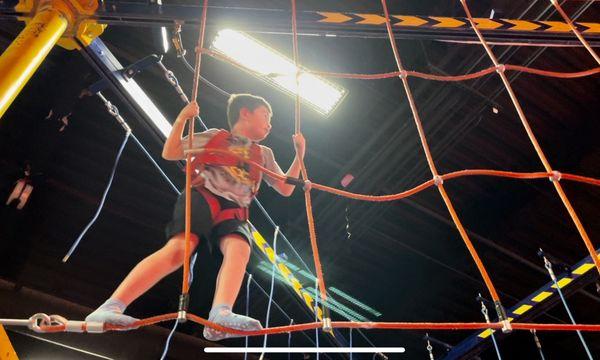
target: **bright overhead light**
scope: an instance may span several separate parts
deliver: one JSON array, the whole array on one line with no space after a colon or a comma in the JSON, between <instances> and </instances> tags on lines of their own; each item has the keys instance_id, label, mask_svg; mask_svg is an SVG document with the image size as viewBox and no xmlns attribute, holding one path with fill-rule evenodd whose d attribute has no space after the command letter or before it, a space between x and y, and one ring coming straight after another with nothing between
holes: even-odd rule
<instances>
[{"instance_id":1,"label":"bright overhead light","mask_svg":"<svg viewBox=\"0 0 600 360\"><path fill-rule=\"evenodd\" d=\"M304 72L305 68L300 68L299 85L298 89L295 80L297 69L293 61L264 44L244 33L234 30L227 29L219 31L210 48L233 59L247 68L254 75L294 96L299 93L301 99L321 113L327 116L337 107L347 93L347 90L323 78Z\"/></svg>"}]
</instances>

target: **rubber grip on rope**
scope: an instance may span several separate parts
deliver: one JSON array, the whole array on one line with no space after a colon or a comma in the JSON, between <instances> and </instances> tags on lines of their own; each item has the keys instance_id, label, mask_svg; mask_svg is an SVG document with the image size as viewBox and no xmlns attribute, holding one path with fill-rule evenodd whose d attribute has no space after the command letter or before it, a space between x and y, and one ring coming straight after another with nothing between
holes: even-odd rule
<instances>
[{"instance_id":1,"label":"rubber grip on rope","mask_svg":"<svg viewBox=\"0 0 600 360\"><path fill-rule=\"evenodd\" d=\"M505 310L501 303L498 300L493 302L497 313L499 322L503 324L502 332L505 333L510 333L512 330L512 328L509 321L508 320Z\"/></svg>"},{"instance_id":2,"label":"rubber grip on rope","mask_svg":"<svg viewBox=\"0 0 600 360\"><path fill-rule=\"evenodd\" d=\"M293 185L304 186L305 183L304 180L298 178L290 177L286 177L285 183Z\"/></svg>"},{"instance_id":3,"label":"rubber grip on rope","mask_svg":"<svg viewBox=\"0 0 600 360\"><path fill-rule=\"evenodd\" d=\"M183 322L187 321L186 312L187 314L189 303L189 294L185 293L187 294L181 294L179 298L179 302L178 315L177 319L178 321L183 323Z\"/></svg>"}]
</instances>

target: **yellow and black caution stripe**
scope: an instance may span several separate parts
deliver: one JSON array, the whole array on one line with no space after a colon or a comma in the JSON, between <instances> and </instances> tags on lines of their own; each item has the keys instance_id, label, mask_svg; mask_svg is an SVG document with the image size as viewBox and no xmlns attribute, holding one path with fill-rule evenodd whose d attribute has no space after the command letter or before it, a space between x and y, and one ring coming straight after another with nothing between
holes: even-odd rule
<instances>
[{"instance_id":1,"label":"yellow and black caution stripe","mask_svg":"<svg viewBox=\"0 0 600 360\"><path fill-rule=\"evenodd\" d=\"M278 272L285 280L289 286L291 286L294 291L311 312L315 313L315 299L303 286L290 269L282 262L277 257L273 249L259 232L255 229L253 229L253 241L256 246L267 258L270 262L276 266ZM320 321L322 319L322 309L318 306L316 315Z\"/></svg>"},{"instance_id":2,"label":"yellow and black caution stripe","mask_svg":"<svg viewBox=\"0 0 600 360\"><path fill-rule=\"evenodd\" d=\"M510 322L516 319L521 321L533 313L539 313L542 308L547 309L553 305L549 303L558 299L558 292L557 287L552 280L518 303L506 312ZM564 293L569 287L578 282L581 286L582 281L587 281L582 277L586 276L589 279L596 275L592 271L596 266L589 255L588 256L565 272L557 276L557 285ZM474 334L455 346L447 355L444 359L446 360L457 359L464 355L487 339L495 330L488 329ZM600 253L600 249L595 252Z\"/></svg>"},{"instance_id":3,"label":"yellow and black caution stripe","mask_svg":"<svg viewBox=\"0 0 600 360\"><path fill-rule=\"evenodd\" d=\"M506 31L529 32L567 33L572 31L567 23L559 21L543 21L504 19L474 18L477 24L479 29L488 31L499 30ZM455 17L427 16L401 15L392 15L391 18L393 27L414 28L447 29L461 30L470 29L470 24L467 18ZM385 25L385 17L379 14L352 13L330 12L316 12L321 17L317 21L321 23L332 24L362 25L369 26L381 26ZM577 29L584 34L600 34L600 23L586 22L575 22Z\"/></svg>"}]
</instances>

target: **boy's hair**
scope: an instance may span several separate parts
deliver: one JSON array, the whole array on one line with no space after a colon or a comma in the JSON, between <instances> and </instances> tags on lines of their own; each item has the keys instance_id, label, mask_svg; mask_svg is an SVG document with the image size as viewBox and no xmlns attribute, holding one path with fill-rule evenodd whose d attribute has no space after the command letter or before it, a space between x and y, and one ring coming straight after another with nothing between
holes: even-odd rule
<instances>
[{"instance_id":1,"label":"boy's hair","mask_svg":"<svg viewBox=\"0 0 600 360\"><path fill-rule=\"evenodd\" d=\"M264 98L257 96L249 94L232 94L229 99L227 105L227 118L230 129L232 129L239 119L241 109L246 108L251 111L257 110L256 109L261 106L265 106L272 114L272 110L271 106Z\"/></svg>"}]
</instances>

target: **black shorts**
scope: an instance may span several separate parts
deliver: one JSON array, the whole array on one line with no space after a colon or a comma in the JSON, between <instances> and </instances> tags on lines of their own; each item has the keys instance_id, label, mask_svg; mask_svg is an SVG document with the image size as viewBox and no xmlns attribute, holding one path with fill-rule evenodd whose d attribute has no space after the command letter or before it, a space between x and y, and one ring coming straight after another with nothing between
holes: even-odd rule
<instances>
[{"instance_id":1,"label":"black shorts","mask_svg":"<svg viewBox=\"0 0 600 360\"><path fill-rule=\"evenodd\" d=\"M201 193L192 189L191 200L192 215L191 218L191 233L195 234L201 240L205 239L209 250L212 254L215 249L219 249L219 242L222 237L229 234L238 234L244 238L251 247L252 232L247 221L235 219L226 220L218 224L213 224L210 208L209 204ZM178 198L174 207L172 219L166 226L165 233L167 240L180 233L185 232L185 191ZM241 208L238 204L216 195L222 209Z\"/></svg>"}]
</instances>

